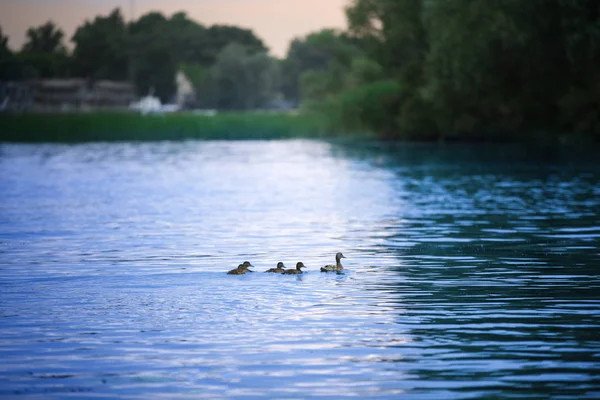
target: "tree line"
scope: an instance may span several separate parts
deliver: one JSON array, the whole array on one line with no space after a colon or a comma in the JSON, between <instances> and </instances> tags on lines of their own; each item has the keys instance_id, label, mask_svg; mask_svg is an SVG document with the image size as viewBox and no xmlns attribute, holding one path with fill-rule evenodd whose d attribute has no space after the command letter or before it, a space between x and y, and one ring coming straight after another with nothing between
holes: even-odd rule
<instances>
[{"instance_id":1,"label":"tree line","mask_svg":"<svg viewBox=\"0 0 600 400\"><path fill-rule=\"evenodd\" d=\"M176 92L175 75L182 69L199 91L199 105L223 109L248 109L261 107L275 95L276 60L268 55L268 48L252 31L234 26L218 25L207 27L192 20L183 11L167 17L161 13L151 12L130 23L126 22L120 10L116 9L106 16L99 16L85 22L77 28L70 40L73 44L71 52L66 49L64 32L51 21L27 30L25 43L19 51L13 52L7 45L7 37L0 32L0 80L22 80L46 78L83 78L91 80L133 81L139 95L145 95L152 91L164 101L170 101Z\"/></svg>"},{"instance_id":2,"label":"tree line","mask_svg":"<svg viewBox=\"0 0 600 400\"><path fill-rule=\"evenodd\" d=\"M525 135L533 138L555 136L567 140L574 136L600 139L600 3L596 0L503 0L487 1L465 0L350 0L346 10L348 25L347 39L359 48L363 57L344 64L340 56L319 76L303 76L311 100L316 100L315 106L333 116L335 125L344 128L367 128L392 138L425 139L519 139ZM332 84L325 92L315 90L319 79ZM344 78L340 78L340 70L344 71Z\"/></svg>"},{"instance_id":3,"label":"tree line","mask_svg":"<svg viewBox=\"0 0 600 400\"><path fill-rule=\"evenodd\" d=\"M264 44L252 31L230 26L204 26L179 13L166 17L159 13L150 13L129 24L125 22L119 10L83 23L71 38L74 46L70 53L65 49L63 32L51 23L27 31L27 41L21 50L13 53L6 45L6 38L0 33L0 79L26 79L36 77L81 77L134 81L139 94L145 94L152 87L164 101L173 95L175 71L183 70L198 91L198 106L234 110L261 108L278 99L300 106L303 111L323 114L331 130L370 130L389 138L426 139L454 138L471 139L505 137L517 138L521 134L545 135L550 132L568 135L585 135L598 138L600 130L600 3L596 0L499 0L492 2L469 0L349 0L346 9L348 27L345 31L326 29L293 40L284 59L272 58Z\"/></svg>"}]
</instances>

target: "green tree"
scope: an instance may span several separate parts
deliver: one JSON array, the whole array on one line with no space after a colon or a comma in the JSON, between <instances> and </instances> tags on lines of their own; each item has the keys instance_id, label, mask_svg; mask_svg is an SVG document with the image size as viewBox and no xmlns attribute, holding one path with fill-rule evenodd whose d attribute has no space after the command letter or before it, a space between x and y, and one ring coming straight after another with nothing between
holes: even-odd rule
<instances>
[{"instance_id":1,"label":"green tree","mask_svg":"<svg viewBox=\"0 0 600 400\"><path fill-rule=\"evenodd\" d=\"M557 122L562 130L578 133L596 133L597 139L600 134L600 4L593 0L564 0L560 2L562 6L559 13L561 24L565 32L564 39L565 48L564 52L567 62L569 79L561 96L558 100L559 118Z\"/></svg>"},{"instance_id":2,"label":"green tree","mask_svg":"<svg viewBox=\"0 0 600 400\"><path fill-rule=\"evenodd\" d=\"M393 74L408 68L418 68L421 61L425 58L428 48L428 36L423 21L423 12L427 3L435 3L434 1L420 0L352 0L346 11L349 27L349 32L352 37L356 38L368 55L385 68L389 73Z\"/></svg>"},{"instance_id":3,"label":"green tree","mask_svg":"<svg viewBox=\"0 0 600 400\"><path fill-rule=\"evenodd\" d=\"M333 69L338 76L345 70L349 69L353 59L363 53L345 36L340 32L330 29L325 29L302 38L294 39L290 45L286 58L282 63L283 78L283 90L286 97L293 100L299 100L302 83L302 77L305 73L310 72L309 77L304 80L306 85L312 86L311 82L322 79L325 75L334 76L326 71ZM303 94L314 93L313 89L306 89ZM314 73L321 73L319 78Z\"/></svg>"},{"instance_id":4,"label":"green tree","mask_svg":"<svg viewBox=\"0 0 600 400\"><path fill-rule=\"evenodd\" d=\"M245 47L247 53L253 54L267 52L268 48L264 44L251 30L239 28L235 26L219 25L213 25L206 30L206 65L211 65L216 62L219 55L229 44L236 43Z\"/></svg>"},{"instance_id":5,"label":"green tree","mask_svg":"<svg viewBox=\"0 0 600 400\"><path fill-rule=\"evenodd\" d=\"M27 40L17 57L21 66L21 76L24 78L50 78L65 77L69 75L70 61L63 42L64 34L52 21L48 22L38 27L32 27L27 30Z\"/></svg>"},{"instance_id":6,"label":"green tree","mask_svg":"<svg viewBox=\"0 0 600 400\"><path fill-rule=\"evenodd\" d=\"M269 101L276 97L279 85L279 73L276 61L263 52L258 53L237 43L231 43L220 52L217 59L198 94L201 102L205 106L210 106L218 109L231 110L245 110L261 108L267 105Z\"/></svg>"},{"instance_id":7,"label":"green tree","mask_svg":"<svg viewBox=\"0 0 600 400\"><path fill-rule=\"evenodd\" d=\"M63 42L64 34L62 30L58 29L52 21L49 21L38 27L28 29L26 35L28 40L24 43L22 52L45 54L62 53L66 52Z\"/></svg>"},{"instance_id":8,"label":"green tree","mask_svg":"<svg viewBox=\"0 0 600 400\"><path fill-rule=\"evenodd\" d=\"M202 25L188 18L187 14L183 12L179 12L172 15L168 21L170 34L172 42L172 49L174 57L178 64L184 63L189 64L209 65L212 60L207 43L208 38L207 29Z\"/></svg>"},{"instance_id":9,"label":"green tree","mask_svg":"<svg viewBox=\"0 0 600 400\"><path fill-rule=\"evenodd\" d=\"M174 49L172 30L168 19L160 13L152 12L141 17L135 22L130 25L130 37L133 80L140 95L145 95L152 92L164 102L170 101L175 93L175 78L178 66Z\"/></svg>"},{"instance_id":10,"label":"green tree","mask_svg":"<svg viewBox=\"0 0 600 400\"><path fill-rule=\"evenodd\" d=\"M579 42L570 42L570 37L583 38L582 32L593 32L598 29L598 22L587 18L588 9L582 6L586 1L538 0L523 2L515 0L503 0L486 5L465 0L433 2L427 11L426 21L431 40L431 50L427 59L427 82L425 91L435 108L437 118L446 131L460 133L485 130L510 132L538 130L555 125L560 121L559 101L572 84L590 75L580 65L594 65L593 58L580 57ZM577 61L569 55L576 54Z\"/></svg>"},{"instance_id":11,"label":"green tree","mask_svg":"<svg viewBox=\"0 0 600 400\"><path fill-rule=\"evenodd\" d=\"M0 81L5 80L11 80L20 79L21 75L21 69L18 60L8 46L8 37L3 34L1 27L0 28Z\"/></svg>"},{"instance_id":12,"label":"green tree","mask_svg":"<svg viewBox=\"0 0 600 400\"><path fill-rule=\"evenodd\" d=\"M376 82L385 78L385 74L381 65L375 61L366 57L358 57L353 60L349 72L349 80L348 84L355 87Z\"/></svg>"},{"instance_id":13,"label":"green tree","mask_svg":"<svg viewBox=\"0 0 600 400\"><path fill-rule=\"evenodd\" d=\"M369 57L381 65L386 75L401 82L402 89L395 118L398 130L437 131L443 135L480 135L484 132L511 133L549 129L599 131L600 127L600 92L598 66L600 59L600 4L592 0L500 0L493 2L479 2L468 0L353 0L347 9L350 36L356 40Z\"/></svg>"},{"instance_id":14,"label":"green tree","mask_svg":"<svg viewBox=\"0 0 600 400\"><path fill-rule=\"evenodd\" d=\"M74 71L77 76L95 79L127 80L129 76L129 44L127 28L123 17L119 9L115 9L107 16L98 16L92 21L86 21L82 26L78 27L72 39L75 45L73 52Z\"/></svg>"}]
</instances>

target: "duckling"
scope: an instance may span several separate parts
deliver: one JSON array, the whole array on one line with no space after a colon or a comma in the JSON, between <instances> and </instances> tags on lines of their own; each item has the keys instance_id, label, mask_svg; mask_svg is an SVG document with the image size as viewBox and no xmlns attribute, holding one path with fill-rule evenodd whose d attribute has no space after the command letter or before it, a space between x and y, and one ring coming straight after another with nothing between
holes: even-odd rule
<instances>
[{"instance_id":1,"label":"duckling","mask_svg":"<svg viewBox=\"0 0 600 400\"><path fill-rule=\"evenodd\" d=\"M237 268L229 271L227 274L236 275L241 275L246 273L247 272L254 272L248 269L248 268L253 266L248 262L247 261L242 264L239 264Z\"/></svg>"},{"instance_id":2,"label":"duckling","mask_svg":"<svg viewBox=\"0 0 600 400\"><path fill-rule=\"evenodd\" d=\"M336 265L327 265L323 267L320 268L321 272L339 272L343 271L343 267L341 263L341 258L347 258L340 252L338 252L335 257L336 261Z\"/></svg>"},{"instance_id":3,"label":"duckling","mask_svg":"<svg viewBox=\"0 0 600 400\"><path fill-rule=\"evenodd\" d=\"M246 268L255 267L248 261L244 261L244 263L242 265ZM253 271L248 269L248 272L255 272Z\"/></svg>"},{"instance_id":4,"label":"duckling","mask_svg":"<svg viewBox=\"0 0 600 400\"><path fill-rule=\"evenodd\" d=\"M288 269L284 271L283 270L283 274L302 274L301 268L306 268L302 262L298 262L296 265L296 269Z\"/></svg>"},{"instance_id":5,"label":"duckling","mask_svg":"<svg viewBox=\"0 0 600 400\"><path fill-rule=\"evenodd\" d=\"M237 275L245 273L245 270L243 273L243 264L239 264L238 267L227 272L227 274Z\"/></svg>"},{"instance_id":6,"label":"duckling","mask_svg":"<svg viewBox=\"0 0 600 400\"><path fill-rule=\"evenodd\" d=\"M271 268L264 272L269 273L283 273L284 271L285 266L284 265L282 262L278 262L276 268Z\"/></svg>"}]
</instances>

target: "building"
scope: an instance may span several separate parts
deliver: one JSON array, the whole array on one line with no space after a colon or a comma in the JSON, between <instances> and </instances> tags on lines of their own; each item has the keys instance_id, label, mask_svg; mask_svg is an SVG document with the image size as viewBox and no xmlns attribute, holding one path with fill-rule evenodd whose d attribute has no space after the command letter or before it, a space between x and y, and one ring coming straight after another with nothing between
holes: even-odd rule
<instances>
[{"instance_id":1,"label":"building","mask_svg":"<svg viewBox=\"0 0 600 400\"><path fill-rule=\"evenodd\" d=\"M128 82L120 82L103 80L97 81L92 81L84 79L45 79L27 82L31 85L34 96L34 109L38 111L69 110L106 109L116 109L127 108L131 102L136 99L134 86Z\"/></svg>"},{"instance_id":2,"label":"building","mask_svg":"<svg viewBox=\"0 0 600 400\"><path fill-rule=\"evenodd\" d=\"M126 109L130 103L136 100L135 88L132 83L103 80L95 81L83 79L41 79L22 82L0 82L0 103L7 111L23 111L46 112L103 109Z\"/></svg>"}]
</instances>

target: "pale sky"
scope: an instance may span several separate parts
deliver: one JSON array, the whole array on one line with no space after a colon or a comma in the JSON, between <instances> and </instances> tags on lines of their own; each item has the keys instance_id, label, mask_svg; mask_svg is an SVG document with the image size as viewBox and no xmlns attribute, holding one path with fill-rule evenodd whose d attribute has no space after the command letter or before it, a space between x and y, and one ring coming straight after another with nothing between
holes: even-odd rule
<instances>
[{"instance_id":1,"label":"pale sky","mask_svg":"<svg viewBox=\"0 0 600 400\"><path fill-rule=\"evenodd\" d=\"M189 17L205 25L220 24L229 24L251 29L265 42L272 54L281 57L285 55L290 41L295 37L302 36L325 27L342 28L346 26L344 8L349 0L0 0L0 26L4 34L9 36L9 46L14 49L20 49L24 41L26 31L28 27L41 25L50 19L63 29L69 40L75 29L86 19L92 19L97 15L106 15L116 7L120 7L124 15L129 19L131 13L129 4L133 1L136 18L154 9L168 15L178 11L186 11Z\"/></svg>"}]
</instances>

